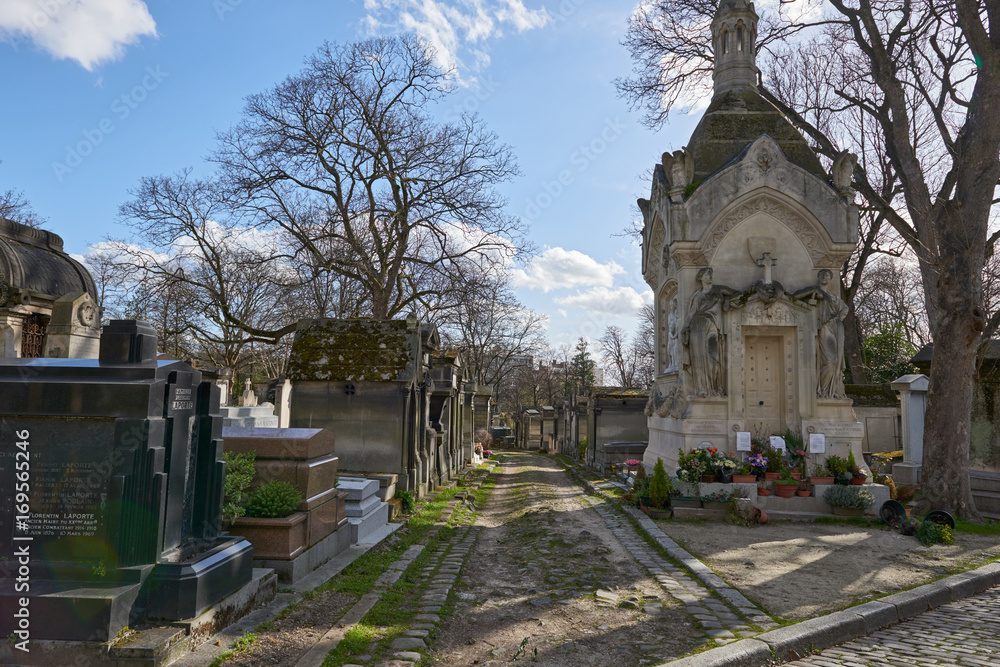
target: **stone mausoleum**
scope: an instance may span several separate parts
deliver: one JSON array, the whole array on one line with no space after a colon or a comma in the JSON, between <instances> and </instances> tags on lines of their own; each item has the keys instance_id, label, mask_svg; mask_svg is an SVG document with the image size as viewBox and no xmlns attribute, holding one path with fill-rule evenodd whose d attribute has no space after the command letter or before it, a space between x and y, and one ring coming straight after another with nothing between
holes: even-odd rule
<instances>
[{"instance_id":1,"label":"stone mausoleum","mask_svg":"<svg viewBox=\"0 0 1000 667\"><path fill-rule=\"evenodd\" d=\"M838 274L858 241L858 214L850 181L857 157L841 153L828 174L801 134L758 90L754 48L758 18L752 3L742 0L723 0L711 27L715 57L714 97L684 149L664 154L654 169L650 199L638 200L643 214L643 275L655 293L657 378L646 409L650 440L643 461L651 466L659 456L672 471L680 448L687 450L707 442L724 451L735 452L738 431L759 435L781 434L787 428L808 438L811 433L826 434L826 454L846 455L850 447L860 462L864 426L857 421L843 385L843 322L847 309L841 297Z\"/></svg>"}]
</instances>

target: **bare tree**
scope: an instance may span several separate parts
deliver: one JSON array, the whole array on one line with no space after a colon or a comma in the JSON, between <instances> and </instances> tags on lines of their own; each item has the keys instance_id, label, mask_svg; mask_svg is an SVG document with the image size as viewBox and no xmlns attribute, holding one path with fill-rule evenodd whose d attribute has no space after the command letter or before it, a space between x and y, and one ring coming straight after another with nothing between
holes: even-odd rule
<instances>
[{"instance_id":1,"label":"bare tree","mask_svg":"<svg viewBox=\"0 0 1000 667\"><path fill-rule=\"evenodd\" d=\"M543 334L544 317L524 308L514 295L506 274L494 269L485 268L477 277L471 277L464 286L459 304L442 313L439 329L446 344L461 351L477 382L492 385L500 384L514 367L523 365L522 359L538 353L545 345Z\"/></svg>"},{"instance_id":2,"label":"bare tree","mask_svg":"<svg viewBox=\"0 0 1000 667\"><path fill-rule=\"evenodd\" d=\"M885 199L880 176L872 179L862 166L855 170L853 182L864 198L906 242L918 260L931 334L936 344L931 367L924 444L924 503L970 517L978 516L972 501L967 472L969 457L973 381L982 333L1000 319L1000 311L988 319L983 294L983 265L1000 233L987 234L1000 174L1000 126L990 114L1000 103L1000 9L995 0L957 0L948 3L896 1L873 3L830 0L827 24L822 32L811 35L812 47L846 76L830 78L825 99L833 111L850 109L866 117L885 139L885 173L891 174L898 199ZM661 124L673 100L670 91L690 87L710 61L704 20L714 14L714 2L705 0L694 14L653 15L659 21L648 25L633 19L633 30L643 34L680 21L680 29L667 32L660 53L695 59L686 70L664 68L632 48L640 72L659 74L659 79L646 78L647 86L621 89L634 103L646 103L648 123ZM796 123L815 144L819 152L830 157L838 152L837 144L809 119L808 109L763 89L762 93ZM775 38L785 40L806 22L788 20L788 30ZM767 51L769 30L762 26L760 50ZM654 4L659 11L678 2ZM702 50L691 52L694 41Z\"/></svg>"},{"instance_id":3,"label":"bare tree","mask_svg":"<svg viewBox=\"0 0 1000 667\"><path fill-rule=\"evenodd\" d=\"M0 217L34 228L40 228L46 222L37 213L21 191L12 189L0 193Z\"/></svg>"},{"instance_id":4,"label":"bare tree","mask_svg":"<svg viewBox=\"0 0 1000 667\"><path fill-rule=\"evenodd\" d=\"M505 201L495 187L518 173L510 150L474 116L464 115L450 124L433 121L429 109L448 94L452 74L437 69L429 46L412 35L341 45L325 45L307 61L305 69L267 92L249 97L241 123L219 137L221 147L215 157L232 198L261 225L281 228L295 244L295 253L312 256L314 265L364 287L366 313L378 319L390 318L431 303L449 305L448 277L465 258L494 253L513 255L520 240L519 221L504 212Z\"/></svg>"},{"instance_id":5,"label":"bare tree","mask_svg":"<svg viewBox=\"0 0 1000 667\"><path fill-rule=\"evenodd\" d=\"M646 326L644 322L638 334L630 338L624 330L616 326L608 326L599 340L605 371L609 373L611 382L616 386L628 388L646 388L652 380L651 367L648 356L653 349L648 340L644 341L642 333Z\"/></svg>"}]
</instances>

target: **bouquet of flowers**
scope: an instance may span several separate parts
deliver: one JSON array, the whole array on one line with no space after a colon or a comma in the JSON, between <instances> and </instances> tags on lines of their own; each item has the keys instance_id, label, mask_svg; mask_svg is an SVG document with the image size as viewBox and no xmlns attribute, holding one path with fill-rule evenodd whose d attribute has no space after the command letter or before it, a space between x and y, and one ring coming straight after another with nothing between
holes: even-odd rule
<instances>
[{"instance_id":1,"label":"bouquet of flowers","mask_svg":"<svg viewBox=\"0 0 1000 667\"><path fill-rule=\"evenodd\" d=\"M679 449L677 478L683 481L694 482L699 482L702 475L709 474L714 474L714 464L712 456L710 452L696 447L686 454Z\"/></svg>"},{"instance_id":2,"label":"bouquet of flowers","mask_svg":"<svg viewBox=\"0 0 1000 667\"><path fill-rule=\"evenodd\" d=\"M763 475L768 469L769 459L760 453L754 453L756 454L747 455L744 460L746 464L748 464L753 474L758 475Z\"/></svg>"}]
</instances>

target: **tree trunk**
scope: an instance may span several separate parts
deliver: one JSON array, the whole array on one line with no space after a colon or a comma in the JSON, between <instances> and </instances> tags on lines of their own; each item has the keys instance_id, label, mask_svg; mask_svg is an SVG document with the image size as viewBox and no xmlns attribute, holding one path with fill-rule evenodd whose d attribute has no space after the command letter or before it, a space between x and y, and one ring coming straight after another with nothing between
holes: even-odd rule
<instances>
[{"instance_id":1,"label":"tree trunk","mask_svg":"<svg viewBox=\"0 0 1000 667\"><path fill-rule=\"evenodd\" d=\"M848 313L843 323L844 329L845 353L847 366L851 374L851 383L856 384L868 384L866 361L862 337L853 302L848 304L849 308Z\"/></svg>"},{"instance_id":2,"label":"tree trunk","mask_svg":"<svg viewBox=\"0 0 1000 667\"><path fill-rule=\"evenodd\" d=\"M943 509L963 518L980 519L972 499L968 470L971 435L971 414L977 351L983 325L983 314L976 297L981 293L981 262L977 265L972 253L962 247L964 238L961 216L951 210L940 214L951 218L938 227L946 230L942 237L940 257L937 267L937 312L939 316L934 331L935 344L932 357L924 432L924 451L922 473L924 494L920 504L928 509Z\"/></svg>"}]
</instances>

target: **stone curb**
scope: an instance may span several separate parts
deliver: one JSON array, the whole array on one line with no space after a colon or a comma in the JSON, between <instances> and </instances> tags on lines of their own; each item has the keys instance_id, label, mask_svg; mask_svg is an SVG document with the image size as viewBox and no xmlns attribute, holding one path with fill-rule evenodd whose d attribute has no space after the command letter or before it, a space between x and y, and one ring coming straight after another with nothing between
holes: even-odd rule
<instances>
[{"instance_id":1,"label":"stone curb","mask_svg":"<svg viewBox=\"0 0 1000 667\"><path fill-rule=\"evenodd\" d=\"M664 664L673 667L764 667L780 662L801 659L811 652L818 651L861 637L945 604L975 595L1000 584L1000 563L993 563L976 569L853 607L774 630L728 645Z\"/></svg>"}]
</instances>

